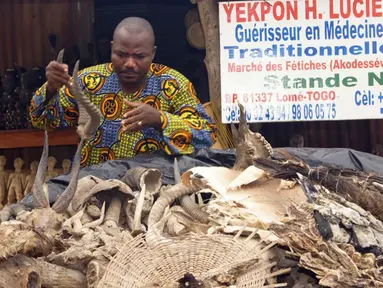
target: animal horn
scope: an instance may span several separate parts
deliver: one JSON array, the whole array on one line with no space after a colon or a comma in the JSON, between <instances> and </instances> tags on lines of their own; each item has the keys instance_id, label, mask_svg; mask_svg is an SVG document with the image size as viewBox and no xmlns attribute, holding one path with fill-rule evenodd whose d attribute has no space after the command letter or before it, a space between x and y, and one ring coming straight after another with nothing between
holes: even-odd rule
<instances>
[{"instance_id":1,"label":"animal horn","mask_svg":"<svg viewBox=\"0 0 383 288\"><path fill-rule=\"evenodd\" d=\"M239 130L239 134L240 138L244 140L247 133L249 133L249 127L248 127L246 118L245 114L245 110L242 104L238 103L240 110L240 118L238 130Z\"/></svg>"},{"instance_id":2,"label":"animal horn","mask_svg":"<svg viewBox=\"0 0 383 288\"><path fill-rule=\"evenodd\" d=\"M75 154L71 171L71 175L69 183L67 187L61 195L57 199L52 207L56 212L62 212L66 210L71 202L74 196L77 189L78 179L78 175L80 170L81 156L81 152L84 142L84 138L81 138L81 140L77 148L77 150Z\"/></svg>"},{"instance_id":3,"label":"animal horn","mask_svg":"<svg viewBox=\"0 0 383 288\"><path fill-rule=\"evenodd\" d=\"M77 61L73 73L73 78L74 80L71 86L72 93L75 97L77 101L79 109L79 118L78 122L79 126L78 131L80 137L83 137L88 140L96 133L101 121L101 114L99 110L90 100L89 98L84 95L81 89L77 80L78 76L79 65L79 61Z\"/></svg>"},{"instance_id":4,"label":"animal horn","mask_svg":"<svg viewBox=\"0 0 383 288\"><path fill-rule=\"evenodd\" d=\"M63 58L65 49L62 49L59 53L57 58L57 62L59 63L63 63Z\"/></svg>"},{"instance_id":5,"label":"animal horn","mask_svg":"<svg viewBox=\"0 0 383 288\"><path fill-rule=\"evenodd\" d=\"M40 207L44 208L49 207L49 204L48 195L45 195L45 193L43 189L43 185L45 181L45 173L47 168L49 148L48 145L48 133L46 129L45 132L43 151L39 162L38 169L36 174L34 183L32 188L32 192L37 205L36 209L37 208Z\"/></svg>"}]
</instances>

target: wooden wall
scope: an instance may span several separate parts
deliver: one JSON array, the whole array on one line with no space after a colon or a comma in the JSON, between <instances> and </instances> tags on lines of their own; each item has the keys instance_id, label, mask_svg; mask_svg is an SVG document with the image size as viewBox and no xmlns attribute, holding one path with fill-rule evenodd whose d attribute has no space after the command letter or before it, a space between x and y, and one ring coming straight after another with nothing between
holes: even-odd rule
<instances>
[{"instance_id":1,"label":"wooden wall","mask_svg":"<svg viewBox=\"0 0 383 288\"><path fill-rule=\"evenodd\" d=\"M0 77L7 68L12 68L14 63L29 69L36 65L45 67L50 61L55 59L59 50L63 48L69 49L72 45L77 44L80 49L82 57L86 57L88 43L94 43L93 37L94 9L93 0L18 0L6 1L0 0ZM24 168L29 169L29 163L35 160L39 160L42 151L42 147L34 147L30 148L0 149L0 155L4 155L8 158L7 169L13 169L13 160L20 156L25 162ZM76 145L70 145L68 146L55 146L50 148L50 154L58 159L57 167L61 168L62 159L72 158L76 150ZM53 50L48 40L48 34L55 34L57 37L57 43L56 50Z\"/></svg>"},{"instance_id":2,"label":"wooden wall","mask_svg":"<svg viewBox=\"0 0 383 288\"><path fill-rule=\"evenodd\" d=\"M0 75L3 75L5 69L12 67L14 63L29 68L36 65L45 67L49 62L56 57L58 51L64 47L70 47L74 44L78 44L82 52L87 52L87 42L93 43L93 21L94 17L93 0L14 0L12 1L1 1L0 8ZM57 51L52 50L48 38L49 34L57 34Z\"/></svg>"}]
</instances>

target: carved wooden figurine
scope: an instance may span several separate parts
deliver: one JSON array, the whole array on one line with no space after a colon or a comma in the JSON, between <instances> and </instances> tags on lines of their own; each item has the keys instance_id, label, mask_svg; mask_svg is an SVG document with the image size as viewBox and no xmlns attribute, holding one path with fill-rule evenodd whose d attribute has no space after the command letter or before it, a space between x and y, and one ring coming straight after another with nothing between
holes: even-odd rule
<instances>
[{"instance_id":1,"label":"carved wooden figurine","mask_svg":"<svg viewBox=\"0 0 383 288\"><path fill-rule=\"evenodd\" d=\"M7 189L8 173L4 171L6 163L6 157L2 155L0 155L0 209L2 209L4 200L6 199L7 195Z\"/></svg>"},{"instance_id":2,"label":"carved wooden figurine","mask_svg":"<svg viewBox=\"0 0 383 288\"><path fill-rule=\"evenodd\" d=\"M69 159L64 159L62 163L63 173L64 174L68 174L70 170L71 162Z\"/></svg>"},{"instance_id":3,"label":"carved wooden figurine","mask_svg":"<svg viewBox=\"0 0 383 288\"><path fill-rule=\"evenodd\" d=\"M54 170L55 166L57 162L56 158L52 156L51 156L49 157L48 158L48 165L47 163L48 168L47 171L48 169L45 179L45 181L48 181L49 179L57 177L59 174L58 172Z\"/></svg>"},{"instance_id":4,"label":"carved wooden figurine","mask_svg":"<svg viewBox=\"0 0 383 288\"><path fill-rule=\"evenodd\" d=\"M15 172L11 173L8 180L8 204L12 204L19 201L23 198L24 194L25 178L25 174L21 172L21 170L24 164L24 162L21 158L17 158L14 160L14 164Z\"/></svg>"},{"instance_id":5,"label":"carved wooden figurine","mask_svg":"<svg viewBox=\"0 0 383 288\"><path fill-rule=\"evenodd\" d=\"M31 174L29 174L26 178L26 180L24 192L24 196L28 195L32 191L33 183L34 183L37 171L39 162L37 161L33 161L30 165Z\"/></svg>"}]
</instances>

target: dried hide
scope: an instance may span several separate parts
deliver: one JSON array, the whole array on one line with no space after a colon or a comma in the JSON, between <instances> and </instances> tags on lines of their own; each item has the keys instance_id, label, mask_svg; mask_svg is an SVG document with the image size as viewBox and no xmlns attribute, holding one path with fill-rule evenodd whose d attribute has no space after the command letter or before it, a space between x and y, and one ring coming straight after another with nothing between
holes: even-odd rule
<instances>
[{"instance_id":1,"label":"dried hide","mask_svg":"<svg viewBox=\"0 0 383 288\"><path fill-rule=\"evenodd\" d=\"M269 224L273 222L279 222L281 218L285 213L286 206L292 203L299 203L307 201L305 194L299 185L289 189L279 190L280 180L276 179L271 179L265 178L265 173L260 169L247 169L243 172L222 167L195 167L183 174L183 183L189 185L195 181L204 181L208 187L216 193L219 200L228 201L228 203L238 203L247 209L247 214L253 214L258 220L252 220L253 223L257 223L256 227L264 228ZM209 210L209 202L205 211Z\"/></svg>"}]
</instances>

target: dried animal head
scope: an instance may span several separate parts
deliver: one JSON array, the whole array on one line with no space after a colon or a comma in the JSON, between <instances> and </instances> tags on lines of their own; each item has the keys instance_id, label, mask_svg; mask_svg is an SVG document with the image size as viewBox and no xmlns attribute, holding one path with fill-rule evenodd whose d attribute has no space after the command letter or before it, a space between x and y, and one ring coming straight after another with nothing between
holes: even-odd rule
<instances>
[{"instance_id":1,"label":"dried animal head","mask_svg":"<svg viewBox=\"0 0 383 288\"><path fill-rule=\"evenodd\" d=\"M244 108L242 104L238 104L240 109L240 120L238 130L232 123L231 128L236 149L236 161L233 167L234 170L240 170L242 171L249 167L253 165L253 159L260 158L268 158L272 155L273 151L271 146L265 138L259 133L253 133L249 128L247 124Z\"/></svg>"}]
</instances>

